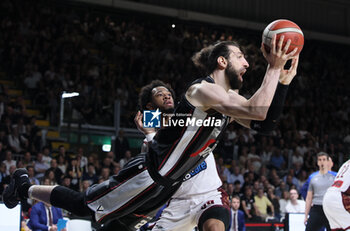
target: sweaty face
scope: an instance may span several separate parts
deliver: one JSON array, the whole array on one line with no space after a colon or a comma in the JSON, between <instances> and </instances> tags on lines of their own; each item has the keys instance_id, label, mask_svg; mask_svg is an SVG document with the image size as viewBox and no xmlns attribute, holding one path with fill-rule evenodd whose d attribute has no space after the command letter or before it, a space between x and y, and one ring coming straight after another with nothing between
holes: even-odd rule
<instances>
[{"instance_id":1,"label":"sweaty face","mask_svg":"<svg viewBox=\"0 0 350 231\"><path fill-rule=\"evenodd\" d=\"M243 80L243 76L249 66L249 65L242 52L238 47L230 46L230 57L228 61L228 64L225 70L225 74L229 81L232 90L233 89L240 89L242 86Z\"/></svg>"},{"instance_id":2,"label":"sweaty face","mask_svg":"<svg viewBox=\"0 0 350 231\"><path fill-rule=\"evenodd\" d=\"M165 112L171 110L173 110L174 106L174 101L171 93L167 88L160 86L161 87L157 87L152 90L152 105L154 108L154 109L158 108L162 111Z\"/></svg>"}]
</instances>

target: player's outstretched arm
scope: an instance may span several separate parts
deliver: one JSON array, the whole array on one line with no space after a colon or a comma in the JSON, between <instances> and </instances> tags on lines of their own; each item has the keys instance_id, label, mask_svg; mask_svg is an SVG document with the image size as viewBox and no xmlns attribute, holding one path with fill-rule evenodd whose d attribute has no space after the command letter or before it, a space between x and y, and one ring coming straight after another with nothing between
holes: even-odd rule
<instances>
[{"instance_id":1,"label":"player's outstretched arm","mask_svg":"<svg viewBox=\"0 0 350 231\"><path fill-rule=\"evenodd\" d=\"M269 54L262 48L264 56L265 56L269 64L262 85L254 95L248 100L234 91L227 92L223 87L218 84L209 83L204 81L200 84L193 85L186 94L186 96L193 105L202 107L203 110L213 109L223 114L228 115L234 118L253 120L263 120L266 118L267 112L273 98L282 69L287 60L292 58L296 51L296 49L287 54L287 51L290 44L290 39L282 50L283 38L280 39L277 45L275 43L275 36L272 43L273 48Z\"/></svg>"}]
</instances>

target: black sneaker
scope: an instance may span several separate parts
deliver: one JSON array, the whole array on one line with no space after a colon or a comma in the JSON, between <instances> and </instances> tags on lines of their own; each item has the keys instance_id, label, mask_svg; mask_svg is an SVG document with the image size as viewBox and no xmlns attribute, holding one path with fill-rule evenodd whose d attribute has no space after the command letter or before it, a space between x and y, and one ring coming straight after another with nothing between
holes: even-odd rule
<instances>
[{"instance_id":1,"label":"black sneaker","mask_svg":"<svg viewBox=\"0 0 350 231\"><path fill-rule=\"evenodd\" d=\"M6 187L3 193L3 200L6 207L10 208L14 208L18 204L20 200L24 200L28 198L28 190L31 185L29 179L27 170L23 168L21 168L16 170L11 178L10 184Z\"/></svg>"}]
</instances>

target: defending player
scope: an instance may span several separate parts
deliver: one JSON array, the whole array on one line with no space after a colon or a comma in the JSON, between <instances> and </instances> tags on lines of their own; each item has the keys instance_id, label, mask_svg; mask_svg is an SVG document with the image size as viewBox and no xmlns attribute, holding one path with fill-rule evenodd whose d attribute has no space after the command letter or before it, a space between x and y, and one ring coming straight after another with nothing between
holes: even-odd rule
<instances>
[{"instance_id":1,"label":"defending player","mask_svg":"<svg viewBox=\"0 0 350 231\"><path fill-rule=\"evenodd\" d=\"M201 227L200 230L209 230L210 226L212 231L215 227L219 230L223 230L230 225L230 210L228 201L221 198L228 198L227 194L220 188L222 183L217 171L213 153L210 153L209 156L192 171L185 176L184 181L180 187L162 210L162 214L157 215L151 222L141 228L141 230L158 230L160 226L173 231L180 231L193 230L196 226ZM139 98L139 103L142 110L155 110L158 108L163 112L172 113L169 106L174 105L172 97L173 93L172 89L168 85L156 80L142 88ZM143 152L147 151L148 144L153 138L156 130L143 127L142 118L142 113L139 111L135 117L135 122L139 130L145 134L146 138L143 145Z\"/></svg>"},{"instance_id":2,"label":"defending player","mask_svg":"<svg viewBox=\"0 0 350 231\"><path fill-rule=\"evenodd\" d=\"M298 49L286 54L291 41L289 39L282 49L283 37L277 43L274 36L270 53L268 53L262 48L263 53L269 65L262 84L256 93L248 100L238 94L237 91L231 90L242 84L244 74L249 66L237 44L233 42L221 42L211 47L209 54L204 48L196 60L196 64L206 68L206 72L209 76L199 80L189 88L177 107L171 120L173 124L180 124L180 120L202 121L190 126L167 126L158 131L151 144L148 153L139 155L128 163L119 174L100 184L92 186L85 194L77 192L61 186L40 186L30 185L26 171L19 168L14 174L10 184L4 191L3 198L7 207L12 208L22 199L31 198L37 199L65 209L79 215L85 215L93 213L96 220L103 223L113 218L119 218L140 210L147 210L147 205L153 210L152 204L157 203L166 198L170 198L174 191L168 190L181 184L184 176L205 159L215 147L218 139L231 118L235 118L245 125L258 130L270 130L275 124L281 110L281 103L284 99L288 88L279 83L279 76L287 60L293 59L292 66L297 65L298 58L292 58ZM206 126L203 120L215 121ZM276 103L276 107L272 105Z\"/></svg>"},{"instance_id":3,"label":"defending player","mask_svg":"<svg viewBox=\"0 0 350 231\"><path fill-rule=\"evenodd\" d=\"M350 165L350 159L342 165L337 174L334 180L333 184L327 191L324 196L323 201L323 209L332 230L350 230L350 169L349 171Z\"/></svg>"}]
</instances>

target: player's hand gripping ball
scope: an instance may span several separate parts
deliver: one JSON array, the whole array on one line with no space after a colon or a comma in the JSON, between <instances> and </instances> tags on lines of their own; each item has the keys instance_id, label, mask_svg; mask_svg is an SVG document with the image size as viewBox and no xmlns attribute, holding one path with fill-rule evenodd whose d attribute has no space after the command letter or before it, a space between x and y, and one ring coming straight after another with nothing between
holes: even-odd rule
<instances>
[{"instance_id":1,"label":"player's hand gripping ball","mask_svg":"<svg viewBox=\"0 0 350 231\"><path fill-rule=\"evenodd\" d=\"M287 52L288 53L294 50L294 48L298 48L296 55L300 53L303 47L304 43L304 36L302 31L299 26L295 23L289 20L284 19L280 19L272 22L265 28L263 32L262 39L264 46L265 49L268 53L270 50L270 46L272 39L275 34L277 35L276 39L276 43L278 41L281 35L285 35L284 36L283 46L287 43L288 39L291 39L291 43Z\"/></svg>"}]
</instances>

